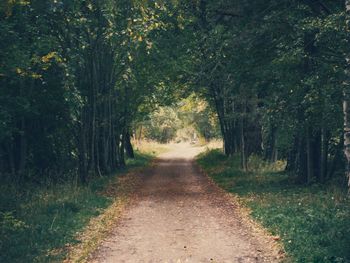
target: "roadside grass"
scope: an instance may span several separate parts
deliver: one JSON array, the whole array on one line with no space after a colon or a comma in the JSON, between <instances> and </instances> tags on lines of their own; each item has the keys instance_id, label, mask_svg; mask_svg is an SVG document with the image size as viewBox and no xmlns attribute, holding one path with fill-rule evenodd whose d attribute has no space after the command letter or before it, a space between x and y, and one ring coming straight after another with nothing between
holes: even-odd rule
<instances>
[{"instance_id":1,"label":"roadside grass","mask_svg":"<svg viewBox=\"0 0 350 263\"><path fill-rule=\"evenodd\" d=\"M287 260L294 262L350 262L350 203L346 189L336 182L331 182L326 185L317 185L305 186L296 184L294 178L281 171L283 167L282 162L270 166L256 157L250 159L249 165L252 169L248 172L242 171L239 167L240 162L239 157L228 158L219 150L212 150L202 154L197 158L197 162L210 177L221 187L227 191L236 194L240 202L251 210L251 216L265 227L274 235L278 236L282 242L287 253Z\"/></svg>"},{"instance_id":2,"label":"roadside grass","mask_svg":"<svg viewBox=\"0 0 350 263\"><path fill-rule=\"evenodd\" d=\"M223 143L222 139L213 139L208 142L204 141L201 141L199 142L200 146L204 146L208 149L221 149L223 147Z\"/></svg>"},{"instance_id":3,"label":"roadside grass","mask_svg":"<svg viewBox=\"0 0 350 263\"><path fill-rule=\"evenodd\" d=\"M133 143L133 146L134 144L136 150L141 152L145 154L155 155L155 156L165 152L169 151L170 147L170 144L164 144L156 142L157 141L146 140L136 141L136 139Z\"/></svg>"},{"instance_id":4,"label":"roadside grass","mask_svg":"<svg viewBox=\"0 0 350 263\"><path fill-rule=\"evenodd\" d=\"M40 185L28 184L17 185L10 182L2 183L0 187L0 262L61 262L66 256L67 248L78 243L77 234L84 229L92 218L97 216L113 203L115 197L102 193L108 186L116 182L118 176L127 172L132 168L141 167L148 165L153 157L148 154L136 153L136 159L127 161L127 167L112 176L98 177L91 179L87 185L77 185L73 182L57 183L47 183Z\"/></svg>"}]
</instances>

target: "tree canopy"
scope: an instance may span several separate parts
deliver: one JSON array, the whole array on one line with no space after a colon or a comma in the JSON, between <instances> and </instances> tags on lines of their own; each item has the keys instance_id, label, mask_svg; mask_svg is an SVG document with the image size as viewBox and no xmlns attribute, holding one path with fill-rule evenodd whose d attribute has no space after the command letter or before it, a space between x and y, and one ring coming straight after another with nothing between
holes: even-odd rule
<instances>
[{"instance_id":1,"label":"tree canopy","mask_svg":"<svg viewBox=\"0 0 350 263\"><path fill-rule=\"evenodd\" d=\"M109 174L124 164L124 152L137 125L152 116L164 125L171 119L173 104L195 93L198 99L191 102L207 101L208 112L183 109L181 115L191 125L209 139L217 132L205 115L215 110L224 144L226 155L241 154L242 169L248 169L247 160L251 154L258 154L271 161L287 159L287 169L297 175L301 183L325 182L339 170L349 170L349 106L348 68L349 47L348 16L343 1L319 0L218 1L202 0L191 1L93 0L52 1L36 0L6 0L0 4L0 174L39 179L49 174L54 177L75 176L85 183L94 174ZM167 120L160 120L155 111L160 107L167 112ZM344 142L347 161L343 158Z\"/></svg>"}]
</instances>

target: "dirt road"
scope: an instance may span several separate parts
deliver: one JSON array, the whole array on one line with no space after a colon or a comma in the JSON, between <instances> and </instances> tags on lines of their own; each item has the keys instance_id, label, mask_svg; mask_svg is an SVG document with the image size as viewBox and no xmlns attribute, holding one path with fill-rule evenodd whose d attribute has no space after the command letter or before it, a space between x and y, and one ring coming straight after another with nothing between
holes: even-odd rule
<instances>
[{"instance_id":1,"label":"dirt road","mask_svg":"<svg viewBox=\"0 0 350 263\"><path fill-rule=\"evenodd\" d=\"M92 262L209 262L279 262L276 258L276 251L270 238L253 232L251 226L238 215L237 207L232 203L226 195L211 183L209 179L200 172L193 162L193 157L204 149L188 145L180 144L171 151L160 156L155 165L145 178L143 185L134 198L131 205L125 212L113 233L103 243L94 256Z\"/></svg>"}]
</instances>

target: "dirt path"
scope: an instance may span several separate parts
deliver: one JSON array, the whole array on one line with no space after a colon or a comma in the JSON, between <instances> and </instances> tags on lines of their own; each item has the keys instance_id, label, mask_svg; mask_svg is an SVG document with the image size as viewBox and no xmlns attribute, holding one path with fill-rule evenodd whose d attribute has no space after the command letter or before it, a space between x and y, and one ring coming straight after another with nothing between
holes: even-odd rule
<instances>
[{"instance_id":1,"label":"dirt path","mask_svg":"<svg viewBox=\"0 0 350 263\"><path fill-rule=\"evenodd\" d=\"M185 145L178 145L175 149L161 156L145 179L143 186L137 194L110 237L105 240L94 256L92 262L221 262L278 262L271 238L264 236L253 234L252 228L242 221L234 204L229 201L228 197L210 182L207 177L201 174L193 162L193 157L204 149Z\"/></svg>"}]
</instances>

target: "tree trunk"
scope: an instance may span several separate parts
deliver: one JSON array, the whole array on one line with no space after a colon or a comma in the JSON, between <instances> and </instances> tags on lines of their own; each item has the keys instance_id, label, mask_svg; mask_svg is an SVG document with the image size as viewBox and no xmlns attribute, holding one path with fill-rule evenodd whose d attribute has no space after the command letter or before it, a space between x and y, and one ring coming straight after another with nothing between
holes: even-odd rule
<instances>
[{"instance_id":1,"label":"tree trunk","mask_svg":"<svg viewBox=\"0 0 350 263\"><path fill-rule=\"evenodd\" d=\"M9 143L5 146L7 146L6 148L8 155L9 169L12 175L15 175L16 171L15 161L14 152L14 142L12 138Z\"/></svg>"},{"instance_id":2,"label":"tree trunk","mask_svg":"<svg viewBox=\"0 0 350 263\"><path fill-rule=\"evenodd\" d=\"M344 141L342 137L340 141L338 144L337 144L335 149L334 156L330 165L329 169L327 169L327 174L326 179L332 178L336 170L340 168L343 168L343 155Z\"/></svg>"},{"instance_id":3,"label":"tree trunk","mask_svg":"<svg viewBox=\"0 0 350 263\"><path fill-rule=\"evenodd\" d=\"M320 173L319 180L322 184L325 181L327 173L328 165L328 133L324 127L321 130L321 155L319 167L320 167Z\"/></svg>"},{"instance_id":4,"label":"tree trunk","mask_svg":"<svg viewBox=\"0 0 350 263\"><path fill-rule=\"evenodd\" d=\"M308 184L311 183L314 177L314 158L312 133L310 128L307 128L306 142L307 154L307 182Z\"/></svg>"},{"instance_id":5,"label":"tree trunk","mask_svg":"<svg viewBox=\"0 0 350 263\"><path fill-rule=\"evenodd\" d=\"M344 145L345 165L345 175L347 176L348 180L348 185L350 188L350 93L349 86L346 86L344 90L343 108L344 118Z\"/></svg>"},{"instance_id":6,"label":"tree trunk","mask_svg":"<svg viewBox=\"0 0 350 263\"><path fill-rule=\"evenodd\" d=\"M92 62L91 83L91 106L91 127L90 148L90 158L89 173L94 174L95 174L96 170L96 158L95 154L96 148L95 149L96 143L96 129L97 125L96 114L96 108L97 90L96 92L97 86L97 68L94 58L92 58Z\"/></svg>"},{"instance_id":7,"label":"tree trunk","mask_svg":"<svg viewBox=\"0 0 350 263\"><path fill-rule=\"evenodd\" d=\"M245 136L245 126L244 128L245 122L246 106L244 102L242 111L243 113L241 117L241 133L240 131L241 139L241 165L243 170L246 171L248 170L247 159L246 143Z\"/></svg>"},{"instance_id":8,"label":"tree trunk","mask_svg":"<svg viewBox=\"0 0 350 263\"><path fill-rule=\"evenodd\" d=\"M211 85L211 94L214 100L217 116L218 116L219 124L223 140L223 146L225 155L230 155L227 137L227 131L225 128L225 119L224 121L225 116L223 108L223 104L219 97L215 88L214 85Z\"/></svg>"},{"instance_id":9,"label":"tree trunk","mask_svg":"<svg viewBox=\"0 0 350 263\"><path fill-rule=\"evenodd\" d=\"M23 116L21 119L21 131L19 143L20 143L19 148L19 159L18 170L18 174L22 175L24 173L26 164L27 152L27 144L25 126L25 121Z\"/></svg>"},{"instance_id":10,"label":"tree trunk","mask_svg":"<svg viewBox=\"0 0 350 263\"><path fill-rule=\"evenodd\" d=\"M350 189L350 85L350 53L349 53L347 58L346 59L346 70L347 80L345 86L344 84L343 97L343 104L344 124L344 152L346 164L345 165L345 173L348 179L348 186ZM345 33L349 34L350 26L350 0L346 0L345 2L346 16L346 22L347 32Z\"/></svg>"},{"instance_id":11,"label":"tree trunk","mask_svg":"<svg viewBox=\"0 0 350 263\"><path fill-rule=\"evenodd\" d=\"M307 155L305 147L305 138L301 135L296 135L301 137L298 140L298 148L295 163L295 170L298 176L298 180L300 183L304 183L307 182L307 173L308 175L307 166Z\"/></svg>"},{"instance_id":12,"label":"tree trunk","mask_svg":"<svg viewBox=\"0 0 350 263\"><path fill-rule=\"evenodd\" d=\"M321 181L321 172L322 152L322 129L317 129L316 133L315 131L312 137L312 150L313 164L314 180L315 178L317 182L319 182Z\"/></svg>"},{"instance_id":13,"label":"tree trunk","mask_svg":"<svg viewBox=\"0 0 350 263\"><path fill-rule=\"evenodd\" d=\"M299 137L300 136L296 135L294 137L292 146L288 153L287 160L287 164L285 170L290 172L295 170L297 167L296 163L297 163L298 152L299 146Z\"/></svg>"},{"instance_id":14,"label":"tree trunk","mask_svg":"<svg viewBox=\"0 0 350 263\"><path fill-rule=\"evenodd\" d=\"M270 162L275 162L277 159L277 148L276 150L277 139L276 132L277 134L277 129L275 126L271 126L267 139L264 151L264 159Z\"/></svg>"},{"instance_id":15,"label":"tree trunk","mask_svg":"<svg viewBox=\"0 0 350 263\"><path fill-rule=\"evenodd\" d=\"M133 158L131 159L135 158L133 148L131 142L131 138L130 133L128 130L125 135L125 146L126 154L128 158Z\"/></svg>"},{"instance_id":16,"label":"tree trunk","mask_svg":"<svg viewBox=\"0 0 350 263\"><path fill-rule=\"evenodd\" d=\"M121 167L125 167L126 166L125 159L125 132L123 132L122 135L122 137L120 141L119 158L119 164Z\"/></svg>"},{"instance_id":17,"label":"tree trunk","mask_svg":"<svg viewBox=\"0 0 350 263\"><path fill-rule=\"evenodd\" d=\"M87 180L88 167L87 152L86 138L85 125L84 126L85 121L85 117L84 110L83 111L82 122L80 125L79 130L80 130L78 138L78 152L79 164L79 168L78 170L80 182L85 183Z\"/></svg>"}]
</instances>

